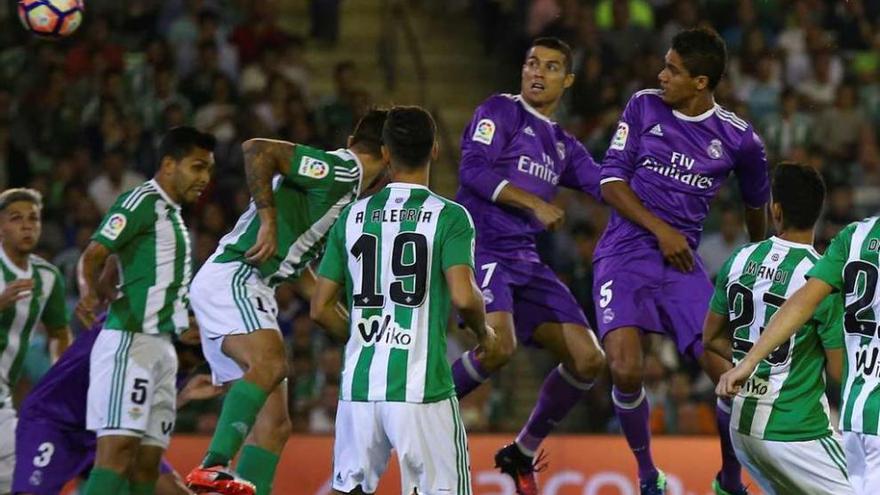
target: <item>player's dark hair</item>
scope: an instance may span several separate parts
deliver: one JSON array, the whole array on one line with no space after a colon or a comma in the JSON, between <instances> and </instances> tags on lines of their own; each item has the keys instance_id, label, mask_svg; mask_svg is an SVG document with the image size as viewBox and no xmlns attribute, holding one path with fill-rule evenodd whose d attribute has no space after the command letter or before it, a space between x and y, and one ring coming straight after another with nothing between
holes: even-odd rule
<instances>
[{"instance_id":1,"label":"player's dark hair","mask_svg":"<svg viewBox=\"0 0 880 495\"><path fill-rule=\"evenodd\" d=\"M0 193L0 212L4 211L8 206L15 202L24 201L30 202L37 206L37 208L41 210L43 206L41 193L34 189L28 188L11 188Z\"/></svg>"},{"instance_id":2,"label":"player's dark hair","mask_svg":"<svg viewBox=\"0 0 880 495\"><path fill-rule=\"evenodd\" d=\"M533 40L533 41L529 49L539 46L555 50L561 52L564 56L564 61L566 72L566 74L572 73L573 69L572 49L567 43L556 37L540 37Z\"/></svg>"},{"instance_id":3,"label":"player's dark hair","mask_svg":"<svg viewBox=\"0 0 880 495\"><path fill-rule=\"evenodd\" d=\"M429 161L435 139L436 125L431 115L425 110L417 106L398 106L390 109L382 132L383 142L388 149L394 165L412 170L424 167Z\"/></svg>"},{"instance_id":4,"label":"player's dark hair","mask_svg":"<svg viewBox=\"0 0 880 495\"><path fill-rule=\"evenodd\" d=\"M813 228L821 213L826 195L826 189L824 181L820 173L812 167L794 162L785 162L778 164L773 174L772 189L772 201L781 205L783 217L783 228L791 228L801 230L807 230Z\"/></svg>"},{"instance_id":5,"label":"player's dark hair","mask_svg":"<svg viewBox=\"0 0 880 495\"><path fill-rule=\"evenodd\" d=\"M371 108L366 113L357 123L352 135L351 147L356 148L360 151L371 155L376 158L381 158L382 134L383 128L388 114L388 110L383 108Z\"/></svg>"},{"instance_id":6,"label":"player's dark hair","mask_svg":"<svg viewBox=\"0 0 880 495\"><path fill-rule=\"evenodd\" d=\"M213 152L216 145L216 138L212 135L208 133L204 133L192 127L184 126L173 128L166 132L159 145L159 160L160 164L165 157L169 157L176 161L180 161L190 153L194 148L198 148Z\"/></svg>"},{"instance_id":7,"label":"player's dark hair","mask_svg":"<svg viewBox=\"0 0 880 495\"><path fill-rule=\"evenodd\" d=\"M672 41L672 48L681 56L684 65L693 78L704 74L709 80L709 88L714 90L724 73L727 61L727 53L726 46L722 38L715 31L708 28L695 28L682 31L675 35Z\"/></svg>"}]
</instances>

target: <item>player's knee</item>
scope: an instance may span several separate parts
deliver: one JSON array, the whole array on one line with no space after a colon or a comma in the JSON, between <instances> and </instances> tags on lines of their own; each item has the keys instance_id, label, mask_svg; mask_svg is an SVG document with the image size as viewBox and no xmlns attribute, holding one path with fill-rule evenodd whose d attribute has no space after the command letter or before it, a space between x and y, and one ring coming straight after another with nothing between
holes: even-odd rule
<instances>
[{"instance_id":1,"label":"player's knee","mask_svg":"<svg viewBox=\"0 0 880 495\"><path fill-rule=\"evenodd\" d=\"M592 379L599 375L606 366L606 361L604 353L600 349L595 349L576 361L575 363L574 372L579 378L587 380Z\"/></svg>"},{"instance_id":2,"label":"player's knee","mask_svg":"<svg viewBox=\"0 0 880 495\"><path fill-rule=\"evenodd\" d=\"M288 376L289 370L289 365L284 350L279 351L271 351L262 353L258 356L248 372L248 379L268 390L274 389L282 380Z\"/></svg>"},{"instance_id":3,"label":"player's knee","mask_svg":"<svg viewBox=\"0 0 880 495\"><path fill-rule=\"evenodd\" d=\"M138 444L133 437L130 442L127 437L105 437L99 439L97 451L95 459L95 466L113 471L117 473L126 473L133 467L137 453Z\"/></svg>"},{"instance_id":4,"label":"player's knee","mask_svg":"<svg viewBox=\"0 0 880 495\"><path fill-rule=\"evenodd\" d=\"M642 386L642 373L641 366L637 362L629 360L617 360L611 359L609 362L609 367L612 375L612 379L615 386L628 392L636 390Z\"/></svg>"}]
</instances>

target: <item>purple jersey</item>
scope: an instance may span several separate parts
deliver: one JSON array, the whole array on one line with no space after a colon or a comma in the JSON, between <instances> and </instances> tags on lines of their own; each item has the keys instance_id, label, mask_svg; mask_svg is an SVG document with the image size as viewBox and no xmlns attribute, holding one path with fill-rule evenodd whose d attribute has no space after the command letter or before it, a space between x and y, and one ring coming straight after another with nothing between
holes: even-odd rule
<instances>
[{"instance_id":1,"label":"purple jersey","mask_svg":"<svg viewBox=\"0 0 880 495\"><path fill-rule=\"evenodd\" d=\"M49 420L67 429L86 431L86 395L89 384L90 353L99 333L98 330L93 329L80 334L70 346L30 392L19 409L19 416L23 418Z\"/></svg>"},{"instance_id":2,"label":"purple jersey","mask_svg":"<svg viewBox=\"0 0 880 495\"><path fill-rule=\"evenodd\" d=\"M477 251L483 249L503 253L510 257L536 261L535 235L544 229L542 224L529 212L516 208L499 205L494 202L504 186L510 183L549 202L556 196L559 186L581 190L599 199L599 168L581 144L558 125L532 108L518 95L493 95L479 106L463 135L461 147L460 184L455 200L467 208L473 218L477 233Z\"/></svg>"},{"instance_id":3,"label":"purple jersey","mask_svg":"<svg viewBox=\"0 0 880 495\"><path fill-rule=\"evenodd\" d=\"M736 174L743 199L747 206L758 208L769 200L769 185L768 168L763 143L749 124L717 104L701 116L690 117L673 110L661 98L660 90L649 89L635 93L627 104L601 168L602 183L619 180L627 182L646 208L686 236L692 249L698 247L703 222L709 211L710 202L731 172ZM645 248L658 250L656 238L647 230L612 211L609 223L596 249L595 259Z\"/></svg>"}]
</instances>

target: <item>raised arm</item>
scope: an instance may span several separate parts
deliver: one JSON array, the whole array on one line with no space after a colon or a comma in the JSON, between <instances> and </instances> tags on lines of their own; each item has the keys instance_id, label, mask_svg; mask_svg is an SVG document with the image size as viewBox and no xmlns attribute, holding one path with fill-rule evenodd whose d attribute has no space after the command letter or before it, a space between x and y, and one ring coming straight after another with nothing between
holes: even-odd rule
<instances>
[{"instance_id":1,"label":"raised arm","mask_svg":"<svg viewBox=\"0 0 880 495\"><path fill-rule=\"evenodd\" d=\"M272 182L276 174L288 175L291 161L294 155L295 145L289 142L258 138L243 142L242 147L244 158L244 165L248 187L260 218L260 226L255 243L245 255L249 263L258 265L270 259L277 252L277 221Z\"/></svg>"},{"instance_id":2,"label":"raised arm","mask_svg":"<svg viewBox=\"0 0 880 495\"><path fill-rule=\"evenodd\" d=\"M736 160L736 174L741 194L744 204L744 215L747 229L751 242L757 242L765 239L767 234L767 221L766 206L770 196L770 189L769 172L764 145L760 138L753 130L749 130L744 136L737 153Z\"/></svg>"}]
</instances>

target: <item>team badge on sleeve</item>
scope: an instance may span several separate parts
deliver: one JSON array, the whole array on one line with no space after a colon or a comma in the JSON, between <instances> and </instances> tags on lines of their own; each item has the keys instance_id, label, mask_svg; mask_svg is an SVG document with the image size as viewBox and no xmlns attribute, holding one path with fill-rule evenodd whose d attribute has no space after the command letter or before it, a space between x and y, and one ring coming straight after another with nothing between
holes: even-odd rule
<instances>
[{"instance_id":1,"label":"team badge on sleeve","mask_svg":"<svg viewBox=\"0 0 880 495\"><path fill-rule=\"evenodd\" d=\"M121 213L115 213L108 218L101 230L101 235L110 240L116 240L125 228L127 221L126 217Z\"/></svg>"},{"instance_id":2,"label":"team badge on sleeve","mask_svg":"<svg viewBox=\"0 0 880 495\"><path fill-rule=\"evenodd\" d=\"M481 119L476 126L471 140L482 143L486 145L491 145L496 129L495 123L489 119Z\"/></svg>"},{"instance_id":3,"label":"team badge on sleeve","mask_svg":"<svg viewBox=\"0 0 880 495\"><path fill-rule=\"evenodd\" d=\"M315 179L320 179L326 177L329 172L329 166L326 162L310 157L304 157L301 162L298 173L303 176Z\"/></svg>"},{"instance_id":4,"label":"team badge on sleeve","mask_svg":"<svg viewBox=\"0 0 880 495\"><path fill-rule=\"evenodd\" d=\"M611 143L610 148L616 150L624 150L625 148L629 133L629 127L627 123L623 122L619 122L617 129L614 135Z\"/></svg>"}]
</instances>

